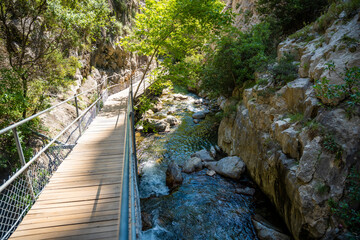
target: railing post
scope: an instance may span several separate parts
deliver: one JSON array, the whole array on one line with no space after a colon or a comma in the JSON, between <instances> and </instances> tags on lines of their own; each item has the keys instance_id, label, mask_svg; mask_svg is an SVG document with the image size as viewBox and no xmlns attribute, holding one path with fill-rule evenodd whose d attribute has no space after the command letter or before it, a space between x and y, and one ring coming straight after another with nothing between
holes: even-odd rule
<instances>
[{"instance_id":1,"label":"railing post","mask_svg":"<svg viewBox=\"0 0 360 240\"><path fill-rule=\"evenodd\" d=\"M78 119L79 116L79 110L78 105L77 96L76 94L74 95L76 110L76 115ZM82 117L81 119L80 117L78 125L79 129L80 136L82 135L81 124Z\"/></svg>"},{"instance_id":2,"label":"railing post","mask_svg":"<svg viewBox=\"0 0 360 240\"><path fill-rule=\"evenodd\" d=\"M22 148L19 138L18 133L16 128L13 128L12 130L14 137L17 149L21 163L22 166L26 165L26 163ZM28 171L26 171L26 180L28 185L29 191L30 189L30 194L33 200L35 200L35 195L31 181Z\"/></svg>"}]
</instances>

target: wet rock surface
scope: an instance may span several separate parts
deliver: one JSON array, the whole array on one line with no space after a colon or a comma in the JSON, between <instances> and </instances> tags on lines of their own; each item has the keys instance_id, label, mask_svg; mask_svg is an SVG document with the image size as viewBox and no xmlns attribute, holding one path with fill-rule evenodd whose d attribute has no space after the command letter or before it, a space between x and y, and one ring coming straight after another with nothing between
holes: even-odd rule
<instances>
[{"instance_id":1,"label":"wet rock surface","mask_svg":"<svg viewBox=\"0 0 360 240\"><path fill-rule=\"evenodd\" d=\"M203 166L202 160L200 158L196 157L192 157L187 161L185 163L182 170L186 173L193 173L191 172L202 170Z\"/></svg>"},{"instance_id":2,"label":"wet rock surface","mask_svg":"<svg viewBox=\"0 0 360 240\"><path fill-rule=\"evenodd\" d=\"M199 151L192 154L191 157L196 157L200 159L205 162L208 161L214 161L215 159L211 156L210 152L205 149L203 149Z\"/></svg>"},{"instance_id":3,"label":"wet rock surface","mask_svg":"<svg viewBox=\"0 0 360 240\"><path fill-rule=\"evenodd\" d=\"M170 188L168 189L172 190L178 187L182 184L183 178L181 174L181 170L179 166L175 163L174 162L170 163L166 171L166 185Z\"/></svg>"}]
</instances>

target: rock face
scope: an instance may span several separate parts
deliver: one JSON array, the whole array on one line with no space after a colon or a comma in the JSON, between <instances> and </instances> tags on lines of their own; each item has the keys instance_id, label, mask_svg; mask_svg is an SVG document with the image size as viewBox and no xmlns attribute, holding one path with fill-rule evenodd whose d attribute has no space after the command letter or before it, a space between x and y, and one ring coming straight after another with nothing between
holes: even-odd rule
<instances>
[{"instance_id":1,"label":"rock face","mask_svg":"<svg viewBox=\"0 0 360 240\"><path fill-rule=\"evenodd\" d=\"M318 35L312 36L313 40L309 42L302 42L298 39L290 38L278 45L278 58L282 57L286 53L292 53L300 63L299 75L303 78L310 78L316 80L326 77L330 82L330 84L344 84L343 78L341 75L344 71L345 67L348 68L360 66L360 48L357 39L360 39L360 33L359 14L358 14L349 21L343 20L341 18L330 27L326 31L323 35ZM322 97L321 100L324 103L328 103L336 105L343 99L343 95L337 98L330 98ZM332 64L336 74L327 67L328 63ZM309 34L310 36L312 28L310 29Z\"/></svg>"},{"instance_id":2,"label":"rock face","mask_svg":"<svg viewBox=\"0 0 360 240\"><path fill-rule=\"evenodd\" d=\"M245 166L244 162L238 157L234 156L232 157L227 157L222 159L217 162L205 162L204 166L209 169L213 170L217 173L226 177L232 178L235 179L240 179L241 175L241 174L245 172Z\"/></svg>"},{"instance_id":3,"label":"rock face","mask_svg":"<svg viewBox=\"0 0 360 240\"><path fill-rule=\"evenodd\" d=\"M203 166L202 160L200 158L196 157L193 157L186 161L183 167L183 172L188 173L192 173L192 172L201 170Z\"/></svg>"},{"instance_id":4,"label":"rock face","mask_svg":"<svg viewBox=\"0 0 360 240\"><path fill-rule=\"evenodd\" d=\"M267 94L270 86L264 87L256 86L244 91L242 103L237 106L236 113L223 119L219 128L218 145L229 155L238 156L245 162L248 172L261 189L270 199L276 207L295 239L325 239L335 233L339 223L332 215L328 202L330 198L337 202L344 196L345 182L351 167L360 167L360 117L358 112L350 118L346 116L346 111L338 98L333 104L338 106L331 109L321 108L319 102L328 103L327 99L318 99L313 88L314 81L324 77L329 78L330 82L337 84L342 81L338 74L330 74L326 67L326 62L334 62L340 72L345 67L360 66L360 47L349 49L343 40L345 35L351 38L359 39L360 34L359 13L351 21L336 21L326 32L323 36L317 36L314 40L307 43L293 39L289 39L281 43L278 50L278 58L286 52L292 51L300 62L299 78L287 84L273 94ZM325 144L332 144L332 149L325 149ZM298 115L302 119L294 120L293 115ZM227 100L219 99L221 103L226 104ZM319 43L321 38L325 39L320 47Z\"/></svg>"},{"instance_id":5,"label":"rock face","mask_svg":"<svg viewBox=\"0 0 360 240\"><path fill-rule=\"evenodd\" d=\"M170 188L168 189L172 190L174 189L182 184L183 178L181 174L181 170L178 165L173 162L171 162L168 167L166 173L166 185Z\"/></svg>"},{"instance_id":6,"label":"rock face","mask_svg":"<svg viewBox=\"0 0 360 240\"><path fill-rule=\"evenodd\" d=\"M251 26L256 24L260 22L259 16L256 11L256 0L228 0L226 4L226 8L228 9L232 9L232 13L233 12L238 14L235 16L234 26L241 30L246 30L250 28Z\"/></svg>"}]
</instances>

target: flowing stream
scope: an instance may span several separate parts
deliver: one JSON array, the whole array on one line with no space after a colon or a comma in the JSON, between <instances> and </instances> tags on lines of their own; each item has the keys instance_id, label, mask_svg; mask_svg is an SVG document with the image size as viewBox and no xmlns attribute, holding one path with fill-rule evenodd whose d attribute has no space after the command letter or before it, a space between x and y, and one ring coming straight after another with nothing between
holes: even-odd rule
<instances>
[{"instance_id":1,"label":"flowing stream","mask_svg":"<svg viewBox=\"0 0 360 240\"><path fill-rule=\"evenodd\" d=\"M167 166L169 162L174 161L180 166L195 152L204 148L208 149L216 144L217 135L214 117L208 117L196 125L192 118L192 113L208 109L209 106L200 103L204 101L195 95L189 93L181 95L175 95L182 100L174 100L174 95L168 93L161 97L162 110L154 114L154 118L163 118L167 115L171 114L179 120L180 124L170 128L166 133L156 134L151 134L145 137L138 137L138 157L140 164L140 191L142 215L147 229L143 231L142 236L143 240L159 239L163 240L186 239L258 239L251 220L251 216L259 212L274 219L274 214L270 204L257 188L255 196L249 196L236 193L236 189L246 186L255 187L246 176L236 181L218 175L208 176L205 169L191 174L182 173L184 179L182 185L175 191L171 193L165 183Z\"/></svg>"}]
</instances>

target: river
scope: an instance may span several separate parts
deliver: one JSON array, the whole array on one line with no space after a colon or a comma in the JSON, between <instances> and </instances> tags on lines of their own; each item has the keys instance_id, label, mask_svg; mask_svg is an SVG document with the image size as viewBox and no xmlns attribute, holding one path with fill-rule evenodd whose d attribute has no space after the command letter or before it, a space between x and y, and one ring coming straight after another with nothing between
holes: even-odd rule
<instances>
[{"instance_id":1,"label":"river","mask_svg":"<svg viewBox=\"0 0 360 240\"><path fill-rule=\"evenodd\" d=\"M138 155L140 175L140 184L139 188L141 200L141 210L148 225L142 234L142 239L146 240L157 239L165 240L184 239L245 239L258 239L251 218L254 214L259 213L265 217L271 218L273 222L281 224L272 206L261 192L257 189L254 196L237 193L237 189L247 187L257 188L256 187L246 175L237 181L217 175L208 177L206 169L190 174L182 173L184 179L182 185L171 193L165 183L167 166L172 160L180 166L196 151L209 148L216 145L217 133L216 117L211 114L204 120L197 124L193 122L192 113L209 109L208 102L191 93L176 94L176 98L169 91L160 98L162 106L160 111L147 117L163 118L169 114L176 117L180 123L163 133L148 134L138 138Z\"/></svg>"}]
</instances>

